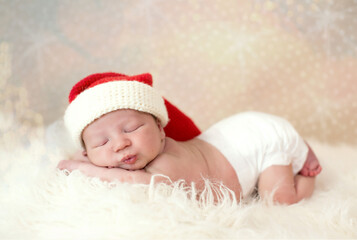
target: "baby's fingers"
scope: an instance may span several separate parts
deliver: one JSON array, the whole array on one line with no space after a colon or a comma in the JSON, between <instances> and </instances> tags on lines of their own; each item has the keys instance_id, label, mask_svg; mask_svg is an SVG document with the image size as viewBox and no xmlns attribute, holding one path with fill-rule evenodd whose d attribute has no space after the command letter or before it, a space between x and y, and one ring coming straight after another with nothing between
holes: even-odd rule
<instances>
[{"instance_id":1,"label":"baby's fingers","mask_svg":"<svg viewBox=\"0 0 357 240\"><path fill-rule=\"evenodd\" d=\"M75 162L76 161L70 160L62 160L58 163L57 168L59 168L61 170L65 170L65 169L69 171L71 171L75 169L76 169Z\"/></svg>"}]
</instances>

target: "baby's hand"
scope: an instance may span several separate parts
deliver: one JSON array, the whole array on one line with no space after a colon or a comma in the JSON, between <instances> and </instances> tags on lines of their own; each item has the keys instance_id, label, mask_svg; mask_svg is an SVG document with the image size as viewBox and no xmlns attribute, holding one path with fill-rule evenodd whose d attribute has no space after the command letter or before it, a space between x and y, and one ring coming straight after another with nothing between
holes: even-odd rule
<instances>
[{"instance_id":1,"label":"baby's hand","mask_svg":"<svg viewBox=\"0 0 357 240\"><path fill-rule=\"evenodd\" d=\"M78 169L81 164L87 163L89 163L84 161L68 160L63 160L58 163L57 168L59 168L61 170L65 170L65 169L71 172L72 171Z\"/></svg>"},{"instance_id":2,"label":"baby's hand","mask_svg":"<svg viewBox=\"0 0 357 240\"><path fill-rule=\"evenodd\" d=\"M75 170L78 170L90 177L97 177L105 181L112 181L117 180L121 182L136 183L142 183L149 184L152 174L145 171L146 170L141 170L129 171L124 169L118 168L112 168L100 167L96 166L90 162L86 161L67 160L63 160L59 162L57 168L63 170L67 169L70 173Z\"/></svg>"},{"instance_id":3,"label":"baby's hand","mask_svg":"<svg viewBox=\"0 0 357 240\"><path fill-rule=\"evenodd\" d=\"M102 167L95 166L95 165L88 161L67 160L66 160L61 160L63 161L60 161L57 167L58 168L61 170L67 170L70 172L75 171L73 170L78 170L87 175L92 177L96 177L98 174L98 173L102 172L104 168Z\"/></svg>"}]
</instances>

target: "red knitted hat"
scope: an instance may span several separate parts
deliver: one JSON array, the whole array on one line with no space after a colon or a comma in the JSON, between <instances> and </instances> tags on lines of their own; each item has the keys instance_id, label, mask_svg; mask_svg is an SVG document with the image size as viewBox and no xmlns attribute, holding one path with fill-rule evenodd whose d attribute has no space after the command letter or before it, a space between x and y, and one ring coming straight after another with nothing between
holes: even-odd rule
<instances>
[{"instance_id":1,"label":"red knitted hat","mask_svg":"<svg viewBox=\"0 0 357 240\"><path fill-rule=\"evenodd\" d=\"M78 146L81 144L81 134L85 127L98 118L107 113L120 109L132 109L149 113L157 117L164 127L167 136L179 141L188 140L200 134L200 130L196 126L193 121L165 99L152 87L152 76L148 73L132 76L128 76L123 74L108 72L110 73L103 73L93 74L83 79L74 85L69 95L69 105L66 110L64 118L65 124L72 137ZM169 123L169 116L171 119Z\"/></svg>"}]
</instances>

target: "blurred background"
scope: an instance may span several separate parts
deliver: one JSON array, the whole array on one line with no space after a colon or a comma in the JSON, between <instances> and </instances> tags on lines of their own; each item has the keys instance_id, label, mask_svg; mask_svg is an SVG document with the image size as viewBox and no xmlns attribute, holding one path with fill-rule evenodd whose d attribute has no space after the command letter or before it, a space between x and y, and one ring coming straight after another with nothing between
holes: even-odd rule
<instances>
[{"instance_id":1,"label":"blurred background","mask_svg":"<svg viewBox=\"0 0 357 240\"><path fill-rule=\"evenodd\" d=\"M357 0L127 0L31 0L0 0L0 145L8 149L21 144L25 146L31 137L44 135L46 127L61 119L68 103L67 97L72 85L89 74L110 71L133 75L149 71L154 77L154 85L164 96L190 116L203 131L218 120L235 113L248 110L263 111L281 116L289 120L305 138L311 138L331 144L357 144Z\"/></svg>"}]
</instances>

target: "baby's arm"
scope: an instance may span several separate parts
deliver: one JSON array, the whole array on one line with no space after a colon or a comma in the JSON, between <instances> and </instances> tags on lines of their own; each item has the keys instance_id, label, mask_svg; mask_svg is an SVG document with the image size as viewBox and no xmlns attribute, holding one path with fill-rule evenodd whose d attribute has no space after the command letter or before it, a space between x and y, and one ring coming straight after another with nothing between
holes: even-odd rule
<instances>
[{"instance_id":1,"label":"baby's arm","mask_svg":"<svg viewBox=\"0 0 357 240\"><path fill-rule=\"evenodd\" d=\"M102 180L111 182L117 180L121 182L149 184L152 176L152 174L147 172L144 170L139 170L131 171L119 168L111 168L99 167L87 161L67 160L62 160L57 167L62 170L67 169L68 171L79 170L86 175L90 177L97 177Z\"/></svg>"}]
</instances>

